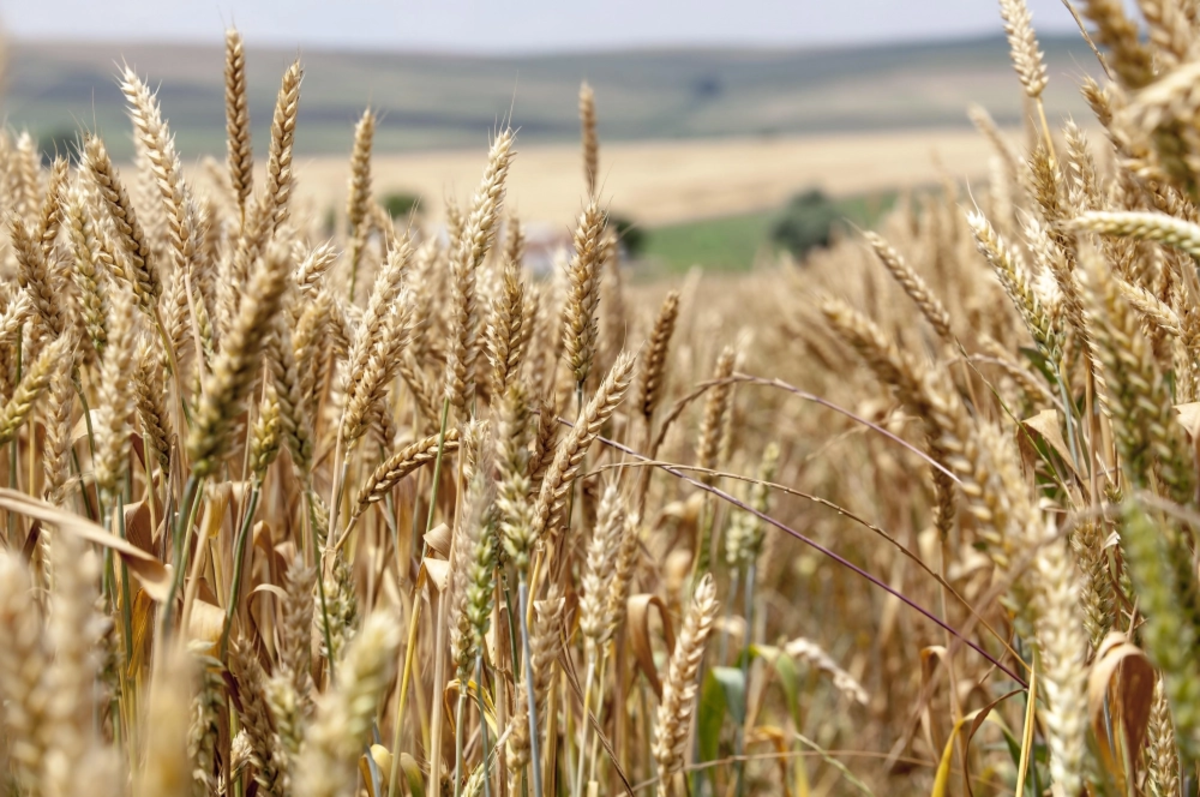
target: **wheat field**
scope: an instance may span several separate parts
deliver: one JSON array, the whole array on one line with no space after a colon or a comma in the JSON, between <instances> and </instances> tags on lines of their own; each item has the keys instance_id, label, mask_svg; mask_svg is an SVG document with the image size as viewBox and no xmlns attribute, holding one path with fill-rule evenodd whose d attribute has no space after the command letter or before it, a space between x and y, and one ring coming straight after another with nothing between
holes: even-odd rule
<instances>
[{"instance_id":1,"label":"wheat field","mask_svg":"<svg viewBox=\"0 0 1200 797\"><path fill-rule=\"evenodd\" d=\"M982 184L986 182L989 145L981 136L968 130L934 129L794 137L655 142L619 142L606 146L600 181L606 208L649 226L654 226L777 208L800 191L817 186L835 197L928 187L940 180L939 168L947 174ZM582 206L577 146L521 146L506 187L507 203L525 220L568 227ZM373 157L372 171L378 194L396 190L412 191L424 199L423 212L431 222L444 221L444 197L466 196L478 178L478 154L472 151L450 150ZM349 169L344 158L319 157L300 162L296 199L322 209L344 194Z\"/></svg>"},{"instance_id":2,"label":"wheat field","mask_svg":"<svg viewBox=\"0 0 1200 797\"><path fill-rule=\"evenodd\" d=\"M1046 72L1024 0L999 3L1031 121L1027 134L1007 135L975 111L989 178L965 187L948 166L929 175L943 190L901 202L879 227L806 258L738 276L628 287L622 247L605 214L621 158L596 138L599 99L581 86L574 191L546 213L575 218L571 246L547 279L528 272L522 218L543 200L534 181L514 203L508 182L523 162L518 132L498 126L467 187L453 174L438 226L394 222L376 201L384 178L371 152L376 116L366 108L357 126L334 239L302 192L316 190L292 155L304 73L299 61L283 72L269 141L250 140L242 37L226 33L227 159L185 170L148 78L126 67L119 77L139 155L119 169L100 138L82 131L74 159L42 164L29 134L0 135L4 231L0 272L0 768L10 795L433 796L851 794L1186 795L1200 786L1200 591L1196 547L1200 421L1200 95L1200 6L1189 0L1145 0L1136 21L1114 0L1080 2L1081 24L1110 78L1079 87L1097 119L1051 127L1043 100Z\"/></svg>"}]
</instances>

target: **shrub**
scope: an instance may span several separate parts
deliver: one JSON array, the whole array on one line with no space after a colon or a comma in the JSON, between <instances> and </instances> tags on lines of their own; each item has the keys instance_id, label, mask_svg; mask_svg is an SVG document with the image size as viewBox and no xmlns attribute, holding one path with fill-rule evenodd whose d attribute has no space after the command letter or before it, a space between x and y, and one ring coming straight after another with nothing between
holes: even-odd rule
<instances>
[{"instance_id":1,"label":"shrub","mask_svg":"<svg viewBox=\"0 0 1200 797\"><path fill-rule=\"evenodd\" d=\"M381 204L393 219L408 215L421 206L422 199L418 194L404 191L395 191L382 196Z\"/></svg>"},{"instance_id":2,"label":"shrub","mask_svg":"<svg viewBox=\"0 0 1200 797\"><path fill-rule=\"evenodd\" d=\"M786 249L799 258L814 248L829 246L835 228L842 218L841 210L820 189L811 189L792 198L771 231L772 240Z\"/></svg>"},{"instance_id":3,"label":"shrub","mask_svg":"<svg viewBox=\"0 0 1200 797\"><path fill-rule=\"evenodd\" d=\"M632 219L616 214L610 214L609 223L616 231L620 241L629 257L636 258L644 251L646 239L645 229Z\"/></svg>"},{"instance_id":4,"label":"shrub","mask_svg":"<svg viewBox=\"0 0 1200 797\"><path fill-rule=\"evenodd\" d=\"M56 157L66 157L73 166L78 161L79 139L79 134L74 128L62 127L53 129L37 136L39 154L44 166L49 166Z\"/></svg>"}]
</instances>

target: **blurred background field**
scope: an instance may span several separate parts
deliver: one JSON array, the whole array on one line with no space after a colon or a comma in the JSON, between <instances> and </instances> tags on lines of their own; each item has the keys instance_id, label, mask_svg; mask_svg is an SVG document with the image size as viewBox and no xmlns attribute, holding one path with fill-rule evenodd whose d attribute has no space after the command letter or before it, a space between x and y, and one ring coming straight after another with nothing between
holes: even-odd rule
<instances>
[{"instance_id":1,"label":"blurred background field","mask_svg":"<svg viewBox=\"0 0 1200 797\"><path fill-rule=\"evenodd\" d=\"M771 137L864 131L967 126L964 110L971 102L985 104L1000 124L1015 125L1024 118L1020 95L1012 91L1007 46L1000 35L959 41L787 49L679 49L607 51L548 55L478 57L432 53L264 49L247 40L250 111L256 134L265 133L281 69L300 53L306 66L298 156L348 153L347 132L369 102L382 116L374 145L380 154L407 150L479 147L481 135L511 113L524 145L574 142L579 132L575 106L580 80L588 80L600 100L599 132L605 142L726 137ZM210 45L162 45L91 42L15 41L11 59L21 67L11 75L6 109L11 121L43 134L81 122L122 130L126 124L114 73L121 60L161 82L160 99L178 125L178 144L184 154L218 153L224 147L222 67L223 56L219 40ZM1094 59L1079 35L1043 38L1050 73L1075 79L1094 70ZM1051 81L1047 106L1081 116L1085 106L1073 88L1078 79ZM128 140L123 152L114 141L114 155L129 155ZM93 108L95 119L76 119Z\"/></svg>"},{"instance_id":2,"label":"blurred background field","mask_svg":"<svg viewBox=\"0 0 1200 797\"><path fill-rule=\"evenodd\" d=\"M644 231L640 277L677 272L694 265L726 270L745 269L777 248L770 236L789 198L809 189L822 190L853 225L867 225L895 194L929 184L931 174L971 181L986 177L988 143L971 127L965 110L972 102L985 106L1000 125L1015 129L1026 116L1001 36L949 41L769 49L665 48L559 54L477 56L352 50L304 49L305 75L296 146L300 197L319 212L339 206L344 196L353 123L369 103L381 117L375 140L376 186L381 195L396 191L419 199L422 210L437 219L446 196L466 193L477 177L478 156L490 133L510 118L519 131L519 156L511 178L510 197L523 217L564 233L579 209L575 99L581 79L595 87L604 152L602 183L612 211ZM154 78L186 163L224 152L222 51L215 36L213 45L15 40L4 107L9 125L36 134L47 153L66 146L81 126L101 132L118 158L129 158L132 145L115 74L121 61ZM1042 38L1051 76L1046 103L1057 115L1085 117L1085 105L1074 88L1082 75L1095 73L1095 59L1077 34ZM250 40L247 55L251 122L256 136L265 141L279 72L298 50L255 47Z\"/></svg>"}]
</instances>

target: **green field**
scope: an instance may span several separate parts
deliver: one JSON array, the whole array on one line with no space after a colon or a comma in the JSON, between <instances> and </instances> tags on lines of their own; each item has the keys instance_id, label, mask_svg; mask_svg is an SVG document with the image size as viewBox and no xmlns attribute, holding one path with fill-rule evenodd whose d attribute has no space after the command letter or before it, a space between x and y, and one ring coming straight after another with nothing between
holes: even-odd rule
<instances>
[{"instance_id":1,"label":"green field","mask_svg":"<svg viewBox=\"0 0 1200 797\"><path fill-rule=\"evenodd\" d=\"M771 241L771 231L781 214L781 209L693 221L647 229L642 257L644 264L638 271L638 277L647 279L688 270L695 265L710 271L741 271L752 267L758 257L772 255L778 247ZM896 201L896 193L889 193L850 197L833 200L847 226L869 229Z\"/></svg>"},{"instance_id":2,"label":"green field","mask_svg":"<svg viewBox=\"0 0 1200 797\"><path fill-rule=\"evenodd\" d=\"M966 126L965 108L973 101L986 105L1001 124L1020 124L1025 115L1002 37L948 42L782 50L692 49L578 53L540 56L476 57L404 53L308 51L300 53L305 69L296 146L299 157L350 151L353 123L369 103L381 113L375 148L380 152L478 145L510 116L525 143L566 142L577 138L576 97L582 79L596 88L600 137L606 141L804 134L854 130ZM214 26L211 46L102 43L17 42L11 50L3 112L8 124L45 137L84 126L101 130L118 158L129 155L128 123L115 76L124 61L159 88L162 106L185 158L223 152L223 33ZM1087 111L1075 88L1080 73L1096 70L1096 60L1078 36L1042 38L1051 80L1046 95L1047 107L1081 116ZM249 40L247 50L250 109L256 141L265 142L280 74L298 52L257 48Z\"/></svg>"}]
</instances>

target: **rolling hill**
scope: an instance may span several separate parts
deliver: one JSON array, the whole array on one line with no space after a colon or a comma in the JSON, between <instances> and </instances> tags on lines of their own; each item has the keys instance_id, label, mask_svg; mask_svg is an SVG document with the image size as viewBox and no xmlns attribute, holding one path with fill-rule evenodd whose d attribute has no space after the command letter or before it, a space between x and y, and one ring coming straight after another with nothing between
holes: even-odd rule
<instances>
[{"instance_id":1,"label":"rolling hill","mask_svg":"<svg viewBox=\"0 0 1200 797\"><path fill-rule=\"evenodd\" d=\"M348 152L354 121L369 102L384 115L375 144L380 153L478 145L510 114L525 144L563 143L577 137L576 98L579 82L586 79L596 88L601 138L607 141L728 137L767 137L893 129L942 128L966 125L965 108L972 100L984 103L1002 124L1018 124L1026 115L1002 37L950 42L793 50L680 49L506 57L471 57L434 54L274 50L247 48L251 112L258 142L265 142L274 95L285 64L300 54L305 66L297 150L302 157ZM8 124L45 137L82 126L101 129L118 157L130 153L124 107L114 76L124 61L159 85L162 105L186 157L223 150L223 57L220 31L214 31L213 46L20 41L10 46L7 91L1 104ZM1095 58L1077 35L1043 40L1051 77L1046 102L1053 115L1086 113L1075 87L1083 74L1097 72Z\"/></svg>"}]
</instances>

